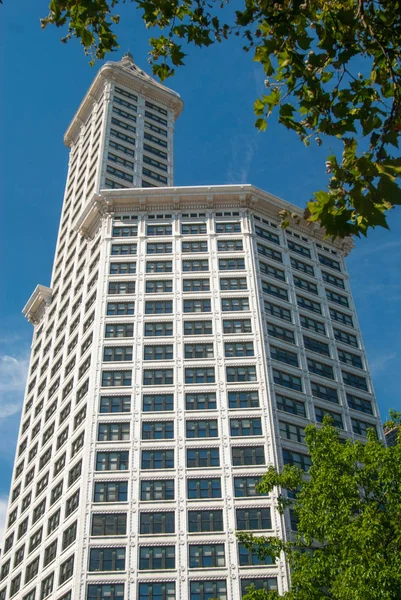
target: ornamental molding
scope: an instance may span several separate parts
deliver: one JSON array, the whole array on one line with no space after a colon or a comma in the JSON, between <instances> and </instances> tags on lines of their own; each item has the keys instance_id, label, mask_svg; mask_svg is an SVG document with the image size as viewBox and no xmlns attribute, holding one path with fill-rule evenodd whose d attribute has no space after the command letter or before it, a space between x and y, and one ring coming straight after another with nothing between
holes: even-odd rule
<instances>
[{"instance_id":1,"label":"ornamental molding","mask_svg":"<svg viewBox=\"0 0 401 600\"><path fill-rule=\"evenodd\" d=\"M53 293L51 288L41 285L37 285L33 293L26 304L22 310L22 312L29 322L30 322L34 325L38 324L43 316L46 308L52 301Z\"/></svg>"},{"instance_id":2,"label":"ornamental molding","mask_svg":"<svg viewBox=\"0 0 401 600\"><path fill-rule=\"evenodd\" d=\"M76 221L74 229L84 236L93 239L98 224L104 216L117 212L122 213L152 211L158 210L163 211L207 209L232 209L244 206L277 221L281 220L279 214L283 209L296 214L299 218L299 223L291 223L291 229L312 237L334 247L346 256L354 246L352 239L328 241L325 238L325 231L315 224L311 226L303 217L302 209L249 184L239 185L195 186L144 188L136 188L116 190L103 190L93 195Z\"/></svg>"}]
</instances>

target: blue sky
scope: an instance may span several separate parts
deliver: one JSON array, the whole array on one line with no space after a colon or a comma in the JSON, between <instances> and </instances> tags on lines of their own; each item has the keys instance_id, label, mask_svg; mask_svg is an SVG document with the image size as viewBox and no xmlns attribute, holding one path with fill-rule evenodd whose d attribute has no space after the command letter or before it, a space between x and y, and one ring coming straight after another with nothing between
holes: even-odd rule
<instances>
[{"instance_id":1,"label":"blue sky","mask_svg":"<svg viewBox=\"0 0 401 600\"><path fill-rule=\"evenodd\" d=\"M2 284L0 290L0 518L8 494L31 338L31 327L21 315L21 310L36 285L49 283L67 168L68 153L63 144L63 134L100 65L92 69L77 42L60 44L61 31L52 28L41 31L38 18L47 14L46 1L19 0L1 5L0 43L1 79L0 130L1 148L0 173L1 183L0 253ZM253 101L263 90L264 75L259 65L252 62L250 54L243 53L239 39L204 50L191 49L185 65L167 84L181 94L186 106L177 123L175 141L175 185L251 183L302 207L315 191L325 185L324 162L330 151L330 146L305 148L294 135L271 122L266 134L254 130ZM390 217L391 231L379 230L371 233L368 240L359 240L347 261L354 295L377 396L383 419L390 407L401 409L399 378L401 347L401 211L397 210ZM143 27L133 6L123 8L123 23L118 29L122 51L109 58L116 61L129 48L138 64L147 71L148 33Z\"/></svg>"}]
</instances>

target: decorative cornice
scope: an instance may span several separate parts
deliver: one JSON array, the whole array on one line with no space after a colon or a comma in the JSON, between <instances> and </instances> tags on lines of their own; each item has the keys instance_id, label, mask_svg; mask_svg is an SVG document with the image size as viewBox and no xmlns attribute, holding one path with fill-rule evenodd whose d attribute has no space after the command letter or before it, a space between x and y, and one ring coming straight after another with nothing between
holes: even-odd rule
<instances>
[{"instance_id":1,"label":"decorative cornice","mask_svg":"<svg viewBox=\"0 0 401 600\"><path fill-rule=\"evenodd\" d=\"M237 208L241 207L256 211L280 222L280 211L286 210L297 215L298 219L291 224L291 229L328 244L340 251L346 256L354 246L352 239L329 241L324 239L325 231L316 224L310 224L303 218L303 209L249 184L233 185L136 188L116 190L102 190L91 198L75 223L75 229L85 236L90 236L103 215L119 211L123 212L136 211L166 210L223 209Z\"/></svg>"},{"instance_id":2,"label":"decorative cornice","mask_svg":"<svg viewBox=\"0 0 401 600\"><path fill-rule=\"evenodd\" d=\"M51 303L52 299L52 289L42 285L37 285L33 293L24 307L22 312L29 322L35 325L39 322L44 313L45 307Z\"/></svg>"}]
</instances>

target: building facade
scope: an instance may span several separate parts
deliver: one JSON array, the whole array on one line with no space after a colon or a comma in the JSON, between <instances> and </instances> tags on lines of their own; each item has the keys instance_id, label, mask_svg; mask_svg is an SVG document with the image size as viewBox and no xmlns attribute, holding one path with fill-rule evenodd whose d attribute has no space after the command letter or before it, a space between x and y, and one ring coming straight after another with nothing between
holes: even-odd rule
<instances>
[{"instance_id":1,"label":"building facade","mask_svg":"<svg viewBox=\"0 0 401 600\"><path fill-rule=\"evenodd\" d=\"M251 582L261 589L287 589L288 571L284 560L265 565L236 541L236 530L290 537L295 526L291 513L282 518L276 510L276 495L257 496L255 486L269 465L296 464L307 471L309 459L304 441L304 427L331 414L343 437L364 438L368 427L376 426L380 436L379 416L344 261L351 244L324 242L321 229L304 224L301 210L250 185L173 187L173 128L183 104L178 95L150 79L127 56L117 63L105 63L68 129L65 140L72 150L51 285L37 287L23 311L35 329L10 496L0 570L0 600L15 598L26 600L239 600ZM279 227L279 211L289 208L300 215L300 221L285 232Z\"/></svg>"}]
</instances>

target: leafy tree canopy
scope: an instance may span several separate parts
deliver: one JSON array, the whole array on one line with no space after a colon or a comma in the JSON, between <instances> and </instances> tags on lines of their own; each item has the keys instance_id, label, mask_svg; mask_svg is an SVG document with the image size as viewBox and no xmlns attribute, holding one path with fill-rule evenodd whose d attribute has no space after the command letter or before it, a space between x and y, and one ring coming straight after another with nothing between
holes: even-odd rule
<instances>
[{"instance_id":1,"label":"leafy tree canopy","mask_svg":"<svg viewBox=\"0 0 401 600\"><path fill-rule=\"evenodd\" d=\"M330 423L331 419L326 417L320 430L313 426L306 427L306 440L312 464L307 475L294 466L286 465L280 474L272 466L261 481L258 492L269 494L276 488L292 491L292 500L285 491L279 496L277 507L282 515L290 506L298 520L297 533L294 540L286 542L278 538L238 533L240 541L257 552L263 558L269 556L275 559L284 553L292 569L291 590L282 596L286 600L400 600L401 594L401 441L394 447L387 447L377 439L374 429L369 431L366 443L347 441L341 442L337 431ZM249 590L243 600L272 600L278 598L277 592L266 592L262 590ZM391 416L392 424L401 424L401 414L393 411Z\"/></svg>"},{"instance_id":2,"label":"leafy tree canopy","mask_svg":"<svg viewBox=\"0 0 401 600\"><path fill-rule=\"evenodd\" d=\"M323 139L338 138L343 144L342 156L331 155L327 159L328 189L317 191L307 205L304 216L311 222L317 222L325 228L328 236L366 235L369 228L378 226L387 227L386 213L401 202L401 191L398 184L401 173L401 159L398 147L401 125L401 0L243 0L242 10L229 11L229 0L51 0L49 15L41 21L43 27L49 24L68 27L64 41L77 36L93 60L119 48L113 28L120 20L115 11L119 3L131 1L139 8L146 26L158 30L159 36L150 38L152 71L163 80L172 75L175 67L182 65L185 57L183 46L191 43L201 47L224 41L231 36L240 36L244 41L244 50L263 66L266 92L255 101L256 127L263 132L271 115L275 114L281 124L294 131L307 146L312 141L320 145ZM292 214L283 214L283 227L288 226Z\"/></svg>"}]
</instances>

